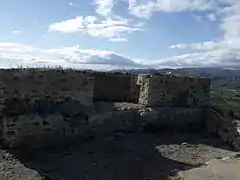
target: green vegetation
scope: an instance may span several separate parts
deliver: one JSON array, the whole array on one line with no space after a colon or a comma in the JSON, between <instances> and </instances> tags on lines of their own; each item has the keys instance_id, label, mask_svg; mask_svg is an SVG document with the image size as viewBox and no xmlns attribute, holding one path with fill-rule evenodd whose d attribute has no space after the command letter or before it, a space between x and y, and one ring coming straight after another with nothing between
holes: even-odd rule
<instances>
[{"instance_id":1,"label":"green vegetation","mask_svg":"<svg viewBox=\"0 0 240 180\"><path fill-rule=\"evenodd\" d=\"M226 115L228 113L233 113L235 117L240 117L240 90L231 89L221 88L222 89L213 90L211 93L211 105L212 105L219 110L221 110L222 113Z\"/></svg>"},{"instance_id":2,"label":"green vegetation","mask_svg":"<svg viewBox=\"0 0 240 180\"><path fill-rule=\"evenodd\" d=\"M182 73L177 73L179 74L175 74L173 75L177 77L190 78L195 78L199 79L203 77L197 75L191 74L184 73L186 74Z\"/></svg>"}]
</instances>

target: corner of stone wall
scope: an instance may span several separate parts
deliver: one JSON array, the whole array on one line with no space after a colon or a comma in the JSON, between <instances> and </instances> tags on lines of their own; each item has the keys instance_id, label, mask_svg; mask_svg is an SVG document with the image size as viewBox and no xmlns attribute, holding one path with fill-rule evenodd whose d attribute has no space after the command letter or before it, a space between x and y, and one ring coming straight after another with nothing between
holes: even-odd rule
<instances>
[{"instance_id":1,"label":"corner of stone wall","mask_svg":"<svg viewBox=\"0 0 240 180\"><path fill-rule=\"evenodd\" d=\"M140 74L138 75L137 84L140 88L139 93L139 97L138 102L140 105L149 106L149 96L150 82L150 78L153 76L149 74Z\"/></svg>"}]
</instances>

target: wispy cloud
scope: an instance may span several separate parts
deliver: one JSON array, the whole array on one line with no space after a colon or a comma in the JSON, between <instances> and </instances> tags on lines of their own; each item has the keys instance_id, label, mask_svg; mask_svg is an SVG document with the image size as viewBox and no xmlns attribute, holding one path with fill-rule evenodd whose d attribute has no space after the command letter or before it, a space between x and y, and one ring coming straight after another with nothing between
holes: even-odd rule
<instances>
[{"instance_id":1,"label":"wispy cloud","mask_svg":"<svg viewBox=\"0 0 240 180\"><path fill-rule=\"evenodd\" d=\"M240 1L230 0L219 0L217 5L214 13L207 14L206 18L211 21L215 21L218 15L220 23L220 28L223 33L223 37L218 41L214 41L202 42L190 44L181 43L170 46L170 48L175 49L188 49L197 50L197 53L185 54L154 61L152 63L163 65L163 64L167 64L177 66L220 66L233 67L240 66L240 30L239 32L240 26ZM225 5L224 7L220 8L222 4L220 3L224 3Z\"/></svg>"},{"instance_id":2,"label":"wispy cloud","mask_svg":"<svg viewBox=\"0 0 240 180\"><path fill-rule=\"evenodd\" d=\"M96 13L100 14L98 15L106 16L110 15L112 12L112 8L113 10L115 0L94 0L94 5L96 5Z\"/></svg>"},{"instance_id":3,"label":"wispy cloud","mask_svg":"<svg viewBox=\"0 0 240 180\"><path fill-rule=\"evenodd\" d=\"M43 49L21 44L5 42L1 42L0 45L0 67L13 67L24 66L28 67L45 66L57 66L79 68L104 69L129 68L148 68L179 67L214 67L218 66L225 67L240 67L240 53L239 49L223 49L224 45L220 46L216 46L219 44L214 44L208 43L213 47L209 48L206 46L198 49L205 49L204 51L196 53L186 54L170 57L153 60L145 59L133 59L124 55L109 51L99 50L94 50L82 49L78 46L71 46L47 49Z\"/></svg>"},{"instance_id":4,"label":"wispy cloud","mask_svg":"<svg viewBox=\"0 0 240 180\"><path fill-rule=\"evenodd\" d=\"M216 21L217 17L216 18L216 14L212 13L210 14L209 14L206 16L209 21Z\"/></svg>"},{"instance_id":5,"label":"wispy cloud","mask_svg":"<svg viewBox=\"0 0 240 180\"><path fill-rule=\"evenodd\" d=\"M227 41L216 42L210 41L209 42L199 43L187 44L183 44L185 43L172 45L169 47L172 49L186 49L201 50L205 50L203 51L210 50L214 50L224 48L230 47L231 46L231 42Z\"/></svg>"},{"instance_id":6,"label":"wispy cloud","mask_svg":"<svg viewBox=\"0 0 240 180\"><path fill-rule=\"evenodd\" d=\"M202 11L216 9L216 1L214 0L164 0L155 0L157 1L149 0L144 1L140 0L128 0L129 8L128 7L130 14L139 18L149 19L156 12L166 12L170 13L172 12L191 11Z\"/></svg>"},{"instance_id":7,"label":"wispy cloud","mask_svg":"<svg viewBox=\"0 0 240 180\"><path fill-rule=\"evenodd\" d=\"M15 34L19 34L23 32L20 30L14 30L10 33Z\"/></svg>"},{"instance_id":8,"label":"wispy cloud","mask_svg":"<svg viewBox=\"0 0 240 180\"><path fill-rule=\"evenodd\" d=\"M74 33L80 31L82 31L84 27L83 22L84 24L84 20L83 17L79 16L74 19L70 19L65 21L57 22L53 24L52 23L49 27L49 31L57 31L65 33Z\"/></svg>"},{"instance_id":9,"label":"wispy cloud","mask_svg":"<svg viewBox=\"0 0 240 180\"><path fill-rule=\"evenodd\" d=\"M84 18L80 16L73 19L71 19L59 22L54 23L49 26L49 31L51 32L56 31L64 33L75 33L79 32L88 34L94 37L100 37L109 39L111 41L127 41L126 37L124 36L128 34L137 31L141 31L140 25L136 23L136 25L132 20L119 18L117 19L106 18L105 20L99 20L97 17L93 16L88 16Z\"/></svg>"},{"instance_id":10,"label":"wispy cloud","mask_svg":"<svg viewBox=\"0 0 240 180\"><path fill-rule=\"evenodd\" d=\"M217 14L213 13L212 13L205 15L200 15L202 16L198 15L192 15L192 16L196 22L200 22L209 21L213 22L217 20Z\"/></svg>"},{"instance_id":11,"label":"wispy cloud","mask_svg":"<svg viewBox=\"0 0 240 180\"><path fill-rule=\"evenodd\" d=\"M38 48L22 44L5 42L0 43L0 67L8 67L29 66L27 67L36 66L47 66L45 65L68 67L85 67L89 68L93 67L97 68L102 67L108 68L106 69L113 68L132 68L141 67L141 64L123 55L116 53L108 51L100 50L90 50L82 49L78 46L58 47L60 48L44 49Z\"/></svg>"},{"instance_id":12,"label":"wispy cloud","mask_svg":"<svg viewBox=\"0 0 240 180\"><path fill-rule=\"evenodd\" d=\"M163 66L181 67L212 66L230 66L234 67L240 65L240 0L127 0L129 13L133 16L138 18L128 19L124 18L119 15L115 15L113 11L116 1L112 0L95 0L94 6L96 9L96 16L79 16L75 18L53 23L49 27L49 32L74 33L81 33L89 35L93 37L98 37L105 38L111 41L120 42L127 41L128 34L135 32L142 31L144 24L142 23L149 19L156 13L168 13L188 11L194 12L201 11L201 16L198 17L199 20L218 21L220 30L224 35L217 41L207 40L209 41L190 44L182 42L171 46L172 49L188 49L197 50L193 53L188 53L177 56L169 57L153 60L145 59L140 62L114 52L98 50L84 50L77 46L59 48L55 49L41 49L21 44L9 43L0 43L0 59L9 59L15 62L28 63L37 63L41 64L46 63L69 65L75 64L78 65L105 65L113 67L148 67L159 68Z\"/></svg>"}]
</instances>

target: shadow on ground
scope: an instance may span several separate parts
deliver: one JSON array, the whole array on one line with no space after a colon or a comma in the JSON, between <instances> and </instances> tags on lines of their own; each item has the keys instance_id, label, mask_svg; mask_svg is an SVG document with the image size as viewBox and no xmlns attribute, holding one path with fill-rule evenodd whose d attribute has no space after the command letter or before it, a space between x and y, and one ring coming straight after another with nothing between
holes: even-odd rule
<instances>
[{"instance_id":1,"label":"shadow on ground","mask_svg":"<svg viewBox=\"0 0 240 180\"><path fill-rule=\"evenodd\" d=\"M35 170L46 179L53 180L165 180L169 179L169 172L175 169L184 170L194 168L200 165L204 159L199 155L198 160L192 160L192 150L201 151L201 149L196 149L195 144L206 143L212 144L214 139L205 138L203 140L197 135L163 135L159 136L146 134L133 134L125 135L121 134L113 137L105 138L104 140L83 142L76 142L64 148L38 149L24 149L26 148L11 150L11 153L27 167ZM193 149L189 148L190 153L186 152L186 148L184 148L186 141ZM221 147L220 143L216 143L215 146ZM212 153L205 150L204 151L205 154ZM169 144L173 144L172 145L169 151ZM181 159L177 157L181 155Z\"/></svg>"}]
</instances>

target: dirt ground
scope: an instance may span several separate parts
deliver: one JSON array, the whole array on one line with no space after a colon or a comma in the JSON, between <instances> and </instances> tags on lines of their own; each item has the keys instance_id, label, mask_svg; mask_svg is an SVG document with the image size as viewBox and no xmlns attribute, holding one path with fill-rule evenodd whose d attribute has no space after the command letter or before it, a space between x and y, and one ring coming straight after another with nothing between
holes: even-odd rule
<instances>
[{"instance_id":1,"label":"dirt ground","mask_svg":"<svg viewBox=\"0 0 240 180\"><path fill-rule=\"evenodd\" d=\"M123 134L119 133L111 137L96 141L96 140L81 141L73 143L64 148L38 149L30 149L0 150L0 180L38 180L42 179L51 180L166 180L177 171L188 170L196 168L212 159L220 159L229 156L236 156L235 152L231 151L229 147L216 138L201 135L191 134L161 134L157 135L143 134Z\"/></svg>"},{"instance_id":2,"label":"dirt ground","mask_svg":"<svg viewBox=\"0 0 240 180\"><path fill-rule=\"evenodd\" d=\"M239 170L240 164L240 159L236 157L232 158L228 157L229 158L220 159L216 159L212 160L205 165L201 166L200 167L191 169L186 171L178 172L177 176L173 177L176 179L176 178L186 180L239 180L240 174Z\"/></svg>"}]
</instances>

